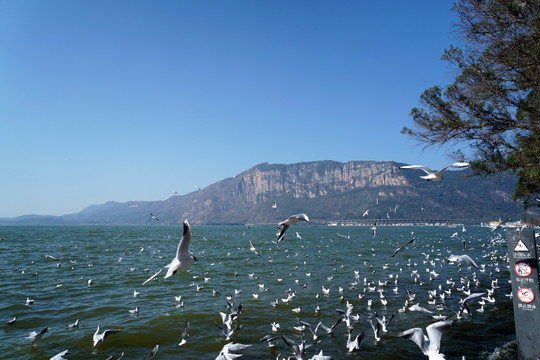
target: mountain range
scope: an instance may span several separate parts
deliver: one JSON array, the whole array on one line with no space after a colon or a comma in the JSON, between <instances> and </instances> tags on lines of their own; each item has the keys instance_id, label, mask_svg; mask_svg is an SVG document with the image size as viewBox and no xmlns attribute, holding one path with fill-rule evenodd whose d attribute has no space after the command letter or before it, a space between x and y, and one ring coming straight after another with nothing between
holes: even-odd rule
<instances>
[{"instance_id":1,"label":"mountain range","mask_svg":"<svg viewBox=\"0 0 540 360\"><path fill-rule=\"evenodd\" d=\"M351 161L345 163L333 161L315 161L291 164L261 163L241 173L185 195L174 195L163 201L132 201L123 203L112 201L98 205L92 205L77 213L59 216L47 216L31 215L0 219L0 224L22 225L33 224L51 225L102 224L121 224L144 225L153 224L176 225L187 219L193 224L275 224L293 214L302 212L308 214L312 223L321 224L336 222L378 223L415 221L424 220L428 222L446 221L471 224L500 219L520 220L524 214L522 203L512 201L512 194L516 181L515 176L505 173L487 177L475 175L468 169L458 171L446 170L442 181L430 182L421 179L422 171L399 169L403 164L395 162ZM151 217L151 212L159 221Z\"/></svg>"}]
</instances>

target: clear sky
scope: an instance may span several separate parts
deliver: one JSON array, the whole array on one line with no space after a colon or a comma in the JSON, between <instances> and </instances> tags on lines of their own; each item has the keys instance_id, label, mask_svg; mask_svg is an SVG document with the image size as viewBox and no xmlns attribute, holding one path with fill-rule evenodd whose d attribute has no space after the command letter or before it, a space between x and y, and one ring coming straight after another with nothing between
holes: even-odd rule
<instances>
[{"instance_id":1,"label":"clear sky","mask_svg":"<svg viewBox=\"0 0 540 360\"><path fill-rule=\"evenodd\" d=\"M427 87L450 84L455 74L440 58L444 49L458 42L455 32L456 14L450 11L453 2L426 0L404 1L245 1L81 1L61 0L39 1L0 1L0 218L29 214L58 215L75 213L90 205L108 201L163 200L177 192L185 194L240 173L261 162L290 163L320 160L348 161L353 160L397 161L412 164L423 164L437 169L449 164L448 150L436 148L425 149L399 131L405 126L411 126L410 110L419 104L420 95Z\"/></svg>"}]
</instances>

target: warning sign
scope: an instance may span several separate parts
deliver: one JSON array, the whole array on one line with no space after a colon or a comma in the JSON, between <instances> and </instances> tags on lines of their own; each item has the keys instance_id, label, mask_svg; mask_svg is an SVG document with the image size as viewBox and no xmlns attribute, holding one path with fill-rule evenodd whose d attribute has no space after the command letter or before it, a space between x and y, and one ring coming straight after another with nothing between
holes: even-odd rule
<instances>
[{"instance_id":1,"label":"warning sign","mask_svg":"<svg viewBox=\"0 0 540 360\"><path fill-rule=\"evenodd\" d=\"M515 265L515 271L518 276L523 277L527 277L531 275L532 271L532 269L530 265L526 263L520 262Z\"/></svg>"},{"instance_id":2,"label":"warning sign","mask_svg":"<svg viewBox=\"0 0 540 360\"><path fill-rule=\"evenodd\" d=\"M523 240L519 240L517 244L514 249L515 252L528 252L529 250L522 241Z\"/></svg>"},{"instance_id":3,"label":"warning sign","mask_svg":"<svg viewBox=\"0 0 540 360\"><path fill-rule=\"evenodd\" d=\"M533 299L535 298L534 294L532 290L527 288L520 288L517 292L517 296L519 300L525 303L530 303L535 300Z\"/></svg>"}]
</instances>

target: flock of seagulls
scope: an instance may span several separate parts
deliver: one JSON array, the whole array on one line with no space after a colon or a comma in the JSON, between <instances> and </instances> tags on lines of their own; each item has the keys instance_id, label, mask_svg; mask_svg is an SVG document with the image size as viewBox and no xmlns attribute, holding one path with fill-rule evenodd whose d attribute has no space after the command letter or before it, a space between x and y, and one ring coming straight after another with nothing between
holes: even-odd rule
<instances>
[{"instance_id":1,"label":"flock of seagulls","mask_svg":"<svg viewBox=\"0 0 540 360\"><path fill-rule=\"evenodd\" d=\"M304 259L291 264L294 268L289 275L290 281L286 296L271 302L268 306L279 311L291 311L290 319L296 319L297 325L284 327L275 320L267 323L271 334L260 334L258 342L273 351L284 344L291 354L272 354L277 360L288 359L333 359L325 348L325 343L340 343L346 353L356 352L375 344L384 343L388 337L409 339L417 345L418 351L430 360L445 359L442 349L443 334L479 313L470 309L473 302L478 302L484 312L495 302L495 293L499 286L486 271L496 271L504 262L504 254L499 259L493 244L487 244L485 259L491 259L492 264L488 265L474 260L467 254L454 254L444 249L422 243L424 252L419 256L417 236L408 240L384 258L378 257L376 248L364 248L358 255L358 269L353 272L348 282L335 284L332 278L340 272L340 264L335 262L333 273L327 274L327 281L313 299L313 310L305 310L306 300L300 306L294 303L309 287L310 272L301 277L301 267L312 261L309 255L301 255L307 245L296 231L296 241L291 243L287 249L266 249L265 244L257 251L251 238L246 240L248 261L252 253L268 261L266 269L261 268L250 274L234 274L233 279L242 275L258 281L263 271L273 276L272 263L277 257ZM225 311L217 311L216 316L220 321L214 321L217 336L225 342L215 359L235 359L255 344L243 344L235 341L241 333L246 333L243 322L245 307L242 303L235 305L233 299L242 295L242 290L229 288L226 295ZM166 269L164 280L179 272L189 272L197 259L189 250L192 236L189 222L184 219L182 236L173 260L144 281L142 285L153 283L150 292L158 293L161 287L179 286L177 282L158 280L158 275ZM283 242L288 228L301 222L309 222L309 217L303 213L291 216L278 224L277 240L267 242L277 244ZM92 337L92 346L97 347L111 336L124 331L123 329L107 329L102 331L99 324ZM197 324L197 318L185 320L177 346L186 348L190 346L190 323ZM325 255L336 239L324 239L314 261L333 261ZM193 292L204 291L204 286L194 282L204 280L205 284L213 282L209 275L202 278L193 274ZM39 332L33 331L28 337L32 346L50 330L47 326ZM257 302L269 288L261 282L258 286L259 293L253 293L250 301ZM395 248L397 239L380 239L380 245L388 247L387 254ZM155 343L146 360L158 356L159 343ZM439 277L442 271L455 274L456 278L449 278L443 283ZM67 349L50 358L55 360L64 359L69 354ZM67 329L79 329L80 319L65 325ZM183 308L182 296L176 296L175 301L177 310ZM5 321L6 326L16 326L18 316ZM336 234L343 241L355 241L350 235ZM415 320L425 326L425 331L419 326L406 329ZM184 278L180 286L183 292L189 289ZM328 304L334 293L339 297L336 303ZM220 291L213 289L208 296L220 296ZM138 306L129 312L137 316L140 310ZM134 289L133 297L145 296ZM272 278L278 283L284 283L284 278ZM318 303L325 299L327 304L322 308ZM223 244L223 252L233 251ZM26 304L32 307L33 300L28 298ZM378 259L379 263L370 262L372 257ZM64 258L47 256L58 261ZM409 288L402 287L401 282L407 283ZM417 297L428 301L417 301ZM315 317L316 322L307 321ZM441 285L431 287L436 282Z\"/></svg>"}]
</instances>

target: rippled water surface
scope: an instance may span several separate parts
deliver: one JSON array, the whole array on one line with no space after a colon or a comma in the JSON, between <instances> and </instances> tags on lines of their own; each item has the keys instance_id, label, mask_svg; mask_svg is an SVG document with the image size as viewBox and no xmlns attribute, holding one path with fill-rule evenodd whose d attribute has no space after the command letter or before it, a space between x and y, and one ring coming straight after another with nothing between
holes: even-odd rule
<instances>
[{"instance_id":1,"label":"rippled water surface","mask_svg":"<svg viewBox=\"0 0 540 360\"><path fill-rule=\"evenodd\" d=\"M4 330L0 332L0 351L5 359L47 359L65 349L69 349L68 359L104 359L125 352L124 359L145 359L155 343L161 345L154 359L215 359L227 340L215 324L221 324L220 311L227 312L227 296L237 307L241 302L243 309L236 322L243 327L229 341L253 345L239 352L246 359L273 359L291 356L292 352L280 337L282 333L297 342L313 343L313 336L307 331L296 330L300 320L331 326L340 316L336 309L346 309L348 301L353 305L352 335L365 331L359 352L348 353L345 346L348 330L344 322L337 326L333 335L324 334L305 352L308 359L321 350L337 359L427 359L412 341L391 335L412 327L425 327L435 321L430 314L408 310L400 312L408 298L406 288L416 294L414 302L438 314L452 316L465 294L467 282L472 293L494 291L494 303L486 301L483 313L477 299L471 302L471 314L458 321L442 338L441 351L450 359L516 359L510 279L506 256L506 235L501 230L494 232L478 227L459 228L437 227L378 227L374 238L369 227L294 226L289 229L279 249L271 242L275 239L276 227L210 226L192 226L191 250L199 260L189 270L163 280L163 272L157 280L141 286L144 281L173 258L183 229L171 226L0 227L0 257L1 275L0 318ZM396 315L387 332L378 343L369 324L375 311L382 316ZM478 269L466 265L448 264L445 259L449 254L469 254L480 265ZM122 329L96 347L92 347L92 337L98 325L103 329ZM181 331L187 319L190 323L190 335L187 346L178 347ZM44 326L51 329L31 347L28 338L30 331L40 331ZM269 348L258 340L268 334L278 335L277 347ZM417 240L392 258L392 252L414 236ZM427 293L431 290L438 290L433 305ZM280 331L273 334L270 323L280 323ZM77 319L81 320L78 328L66 329ZM3 324L15 316L19 317L14 325ZM130 313L137 305L140 309L137 317ZM260 254L250 251L249 239ZM182 307L178 306L176 296L181 296ZM286 304L287 293L295 295ZM381 303L381 295L387 300L386 306ZM322 287L330 289L328 294L323 294ZM277 299L279 303L276 307L269 304ZM27 298L34 300L33 304L26 304Z\"/></svg>"}]
</instances>

